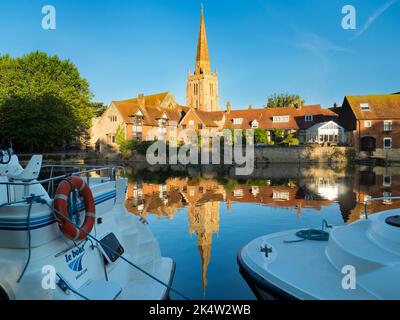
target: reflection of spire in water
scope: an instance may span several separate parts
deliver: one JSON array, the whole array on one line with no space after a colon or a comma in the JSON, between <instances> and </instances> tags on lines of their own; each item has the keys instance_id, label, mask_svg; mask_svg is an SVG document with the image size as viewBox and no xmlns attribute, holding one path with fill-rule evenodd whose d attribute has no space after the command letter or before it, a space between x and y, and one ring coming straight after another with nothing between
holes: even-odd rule
<instances>
[{"instance_id":1,"label":"reflection of spire in water","mask_svg":"<svg viewBox=\"0 0 400 320\"><path fill-rule=\"evenodd\" d=\"M205 290L207 286L207 270L210 262L211 256L212 238L213 234L219 232L219 202L209 202L199 205L190 205L188 209L190 234L196 233L197 237L197 244L200 256L202 268L202 279L203 289Z\"/></svg>"}]
</instances>

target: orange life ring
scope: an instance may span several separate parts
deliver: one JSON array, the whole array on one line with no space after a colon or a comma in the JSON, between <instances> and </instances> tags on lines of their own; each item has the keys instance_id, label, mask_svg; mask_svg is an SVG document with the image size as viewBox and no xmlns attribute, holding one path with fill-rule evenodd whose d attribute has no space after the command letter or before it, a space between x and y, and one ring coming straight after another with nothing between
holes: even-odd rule
<instances>
[{"instance_id":1,"label":"orange life ring","mask_svg":"<svg viewBox=\"0 0 400 320\"><path fill-rule=\"evenodd\" d=\"M58 186L54 200L54 207L57 211L53 212L57 218L59 226L64 235L72 240L79 241L87 238L87 234L91 232L95 223L95 205L93 195L90 188L83 179L77 176L72 176L67 179L62 181ZM79 194L83 199L85 207L85 219L83 223L80 227L84 232L76 227L64 217L68 217L68 198L70 194L74 189L78 190Z\"/></svg>"}]
</instances>

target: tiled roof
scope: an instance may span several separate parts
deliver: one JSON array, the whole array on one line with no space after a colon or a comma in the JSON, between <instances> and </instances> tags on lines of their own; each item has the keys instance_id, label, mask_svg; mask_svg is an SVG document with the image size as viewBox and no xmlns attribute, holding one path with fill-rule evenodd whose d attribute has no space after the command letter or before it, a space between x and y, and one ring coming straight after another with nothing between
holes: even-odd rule
<instances>
[{"instance_id":1,"label":"tiled roof","mask_svg":"<svg viewBox=\"0 0 400 320\"><path fill-rule=\"evenodd\" d=\"M400 119L400 94L387 94L385 95L375 95L353 96L346 96L344 103L348 103L354 114L357 119L362 120L387 119ZM362 111L360 105L368 103L370 110L368 111Z\"/></svg>"},{"instance_id":2,"label":"tiled roof","mask_svg":"<svg viewBox=\"0 0 400 320\"><path fill-rule=\"evenodd\" d=\"M281 108L247 109L249 110L232 110L228 113L226 115L225 127L228 127L240 129L251 129L251 124L255 119L259 124L259 128L268 129L291 129L295 130L302 129L306 129L319 122L328 121L336 118L338 115L330 109L324 109L319 105L308 105L298 109L293 107ZM273 116L289 116L289 122L273 122ZM233 119L242 117L243 121L241 125L233 124ZM305 115L313 115L313 121L305 121Z\"/></svg>"},{"instance_id":3,"label":"tiled roof","mask_svg":"<svg viewBox=\"0 0 400 320\"><path fill-rule=\"evenodd\" d=\"M126 123L130 123L131 121L129 117L134 115L140 110L143 115L143 123L146 125L158 125L157 120L163 117L165 112L169 120L176 121L178 122L181 118L181 111L178 105L173 109L160 107L169 94L167 91L163 93L155 94L142 97L143 101L140 101L140 97L126 100L118 101L113 101L112 103L117 109L123 118Z\"/></svg>"},{"instance_id":4,"label":"tiled roof","mask_svg":"<svg viewBox=\"0 0 400 320\"><path fill-rule=\"evenodd\" d=\"M222 121L224 118L224 112L220 111L207 112L205 111L195 110L196 113L205 125L209 127L219 127L218 122Z\"/></svg>"}]
</instances>

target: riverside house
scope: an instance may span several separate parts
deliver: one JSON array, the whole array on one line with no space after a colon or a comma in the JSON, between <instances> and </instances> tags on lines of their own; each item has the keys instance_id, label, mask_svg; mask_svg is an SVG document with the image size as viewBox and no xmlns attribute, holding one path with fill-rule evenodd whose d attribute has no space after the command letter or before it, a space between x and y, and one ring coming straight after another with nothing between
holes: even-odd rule
<instances>
[{"instance_id":1,"label":"riverside house","mask_svg":"<svg viewBox=\"0 0 400 320\"><path fill-rule=\"evenodd\" d=\"M348 138L359 153L364 153L371 156L384 157L389 155L394 156L400 149L400 94L386 94L384 95L346 96L344 100L340 114L340 124L346 129Z\"/></svg>"},{"instance_id":2,"label":"riverside house","mask_svg":"<svg viewBox=\"0 0 400 320\"><path fill-rule=\"evenodd\" d=\"M338 132L337 136L324 132L325 127L318 128L318 135L314 136L315 131L306 133L311 128L317 124L336 120L338 117L336 109L324 109L317 105L303 106L299 103L297 109L293 106L287 108L243 110L231 110L230 103L227 104L227 110L221 111L220 106L218 75L216 71L212 72L205 26L204 13L202 10L201 15L194 72L189 72L186 87L186 107L178 104L171 93L167 92L149 95L139 94L136 98L112 102L102 116L95 120L90 131L90 146L99 151L118 149L118 137L136 141L155 140L165 135L168 140L172 137L178 137L181 131L187 129L195 130L198 135L202 135L204 131L221 133L224 128L245 129L260 129L267 130L271 140L275 129L282 129L287 133L296 133L300 142L334 142L341 141Z\"/></svg>"},{"instance_id":3,"label":"riverside house","mask_svg":"<svg viewBox=\"0 0 400 320\"><path fill-rule=\"evenodd\" d=\"M344 130L333 121L337 121L339 108L325 109L318 105L307 105L303 106L299 101L298 107L274 108L253 109L243 110L230 110L229 104L226 113L225 128L242 129L260 129L267 130L269 140L274 141L274 133L277 128L283 130L285 135L293 133L298 137L300 143L335 143L344 142ZM319 124L327 124L328 122L337 129L334 134L325 127L314 136L314 127Z\"/></svg>"}]
</instances>

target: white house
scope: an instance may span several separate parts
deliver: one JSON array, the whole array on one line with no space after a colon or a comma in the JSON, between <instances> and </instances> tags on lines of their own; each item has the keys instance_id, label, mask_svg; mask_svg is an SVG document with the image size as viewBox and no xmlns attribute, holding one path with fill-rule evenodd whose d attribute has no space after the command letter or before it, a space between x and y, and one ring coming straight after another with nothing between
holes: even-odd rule
<instances>
[{"instance_id":1,"label":"white house","mask_svg":"<svg viewBox=\"0 0 400 320\"><path fill-rule=\"evenodd\" d=\"M306 142L311 143L343 143L346 141L345 136L345 129L333 121L326 122L318 123L306 130Z\"/></svg>"}]
</instances>

